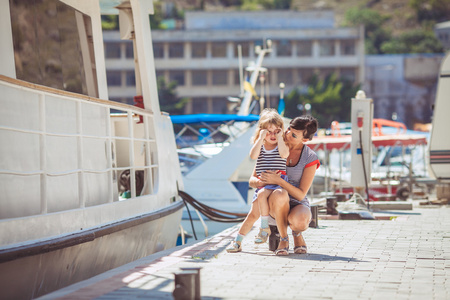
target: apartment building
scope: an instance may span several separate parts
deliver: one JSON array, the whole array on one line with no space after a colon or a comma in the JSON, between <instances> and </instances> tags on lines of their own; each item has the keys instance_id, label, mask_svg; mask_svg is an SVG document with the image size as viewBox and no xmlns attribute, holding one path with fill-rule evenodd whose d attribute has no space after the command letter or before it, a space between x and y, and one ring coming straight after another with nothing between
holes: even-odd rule
<instances>
[{"instance_id":1,"label":"apartment building","mask_svg":"<svg viewBox=\"0 0 450 300\"><path fill-rule=\"evenodd\" d=\"M246 68L248 64L256 59L255 46L263 46L268 39L272 41L272 50L264 59L263 66L267 69L264 73L264 84L258 83L255 89L258 93L264 92L267 103L273 107L277 105L279 96L279 85L282 81L286 86L285 91L289 92L292 88L305 86L311 76L316 73L323 77L334 72L356 82L364 82L364 35L363 28L352 28L336 27L333 11L312 11L308 12L282 11L240 12L186 12L184 28L171 30L152 30L154 53L157 75L162 77L168 82L177 81L177 96L190 98L184 113L229 113L227 106L229 96L235 97L241 94L238 47L241 49L242 65ZM108 86L110 98L116 101L133 104L133 98L136 94L132 42L127 40L120 40L119 32L111 31L104 34Z\"/></svg>"}]
</instances>

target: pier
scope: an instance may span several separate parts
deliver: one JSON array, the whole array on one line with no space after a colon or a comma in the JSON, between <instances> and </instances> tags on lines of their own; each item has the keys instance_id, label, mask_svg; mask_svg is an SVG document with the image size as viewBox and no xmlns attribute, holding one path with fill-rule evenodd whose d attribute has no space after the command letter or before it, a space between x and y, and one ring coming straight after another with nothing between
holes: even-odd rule
<instances>
[{"instance_id":1,"label":"pier","mask_svg":"<svg viewBox=\"0 0 450 300\"><path fill-rule=\"evenodd\" d=\"M173 299L175 274L181 272L181 268L200 268L200 299L450 299L450 206L422 205L414 204L414 209L409 211L392 211L375 214L379 220L319 220L318 228L309 228L304 234L308 247L308 254L293 254L293 239L290 233L290 255L283 257L276 256L268 250L268 244L257 245L253 243L258 227L254 227L243 242L243 251L239 253L228 253L224 250L237 233L238 225L234 226L200 242L195 242L160 252L45 296L39 299Z\"/></svg>"}]
</instances>

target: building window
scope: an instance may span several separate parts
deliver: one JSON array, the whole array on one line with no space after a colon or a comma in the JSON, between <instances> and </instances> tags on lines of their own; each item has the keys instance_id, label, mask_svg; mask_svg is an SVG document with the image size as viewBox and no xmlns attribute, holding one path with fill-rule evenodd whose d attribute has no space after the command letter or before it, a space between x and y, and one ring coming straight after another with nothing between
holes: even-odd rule
<instances>
[{"instance_id":1,"label":"building window","mask_svg":"<svg viewBox=\"0 0 450 300\"><path fill-rule=\"evenodd\" d=\"M227 107L227 102L228 102L225 98L221 97L213 97L212 100L212 113L221 114L225 114L229 113Z\"/></svg>"},{"instance_id":2,"label":"building window","mask_svg":"<svg viewBox=\"0 0 450 300\"><path fill-rule=\"evenodd\" d=\"M277 42L277 56L280 57L287 57L292 55L292 46L290 41L288 40L281 40Z\"/></svg>"},{"instance_id":3,"label":"building window","mask_svg":"<svg viewBox=\"0 0 450 300\"><path fill-rule=\"evenodd\" d=\"M132 42L128 42L124 45L126 45L126 58L132 58L130 59L134 58L133 42L132 44Z\"/></svg>"},{"instance_id":4,"label":"building window","mask_svg":"<svg viewBox=\"0 0 450 300\"><path fill-rule=\"evenodd\" d=\"M164 58L164 44L162 43L153 43L154 58Z\"/></svg>"},{"instance_id":5,"label":"building window","mask_svg":"<svg viewBox=\"0 0 450 300\"><path fill-rule=\"evenodd\" d=\"M340 44L340 49L341 55L355 55L355 41L351 40L342 40Z\"/></svg>"},{"instance_id":6,"label":"building window","mask_svg":"<svg viewBox=\"0 0 450 300\"><path fill-rule=\"evenodd\" d=\"M324 40L325 41L320 41L320 56L334 56L335 54L334 41Z\"/></svg>"},{"instance_id":7,"label":"building window","mask_svg":"<svg viewBox=\"0 0 450 300\"><path fill-rule=\"evenodd\" d=\"M301 57L304 56L308 57L312 56L312 41L301 41L297 43L297 56Z\"/></svg>"},{"instance_id":8,"label":"building window","mask_svg":"<svg viewBox=\"0 0 450 300\"><path fill-rule=\"evenodd\" d=\"M184 47L183 43L173 43L169 44L169 57L172 58L183 58L184 56Z\"/></svg>"},{"instance_id":9,"label":"building window","mask_svg":"<svg viewBox=\"0 0 450 300\"><path fill-rule=\"evenodd\" d=\"M293 83L292 69L279 69L277 70L278 76L278 82L282 82L288 85L294 84Z\"/></svg>"},{"instance_id":10,"label":"building window","mask_svg":"<svg viewBox=\"0 0 450 300\"><path fill-rule=\"evenodd\" d=\"M239 57L238 49L238 45L241 45L242 57L249 57L250 55L250 43L248 42L244 42L245 41L241 42L236 42L234 46L234 57Z\"/></svg>"},{"instance_id":11,"label":"building window","mask_svg":"<svg viewBox=\"0 0 450 300\"><path fill-rule=\"evenodd\" d=\"M342 68L340 72L341 78L345 79L346 80L350 80L348 81L355 82L356 80L356 70L353 68Z\"/></svg>"},{"instance_id":12,"label":"building window","mask_svg":"<svg viewBox=\"0 0 450 300\"><path fill-rule=\"evenodd\" d=\"M228 79L227 81L228 72L225 70L214 70L212 73L212 84L215 85L227 85Z\"/></svg>"},{"instance_id":13,"label":"building window","mask_svg":"<svg viewBox=\"0 0 450 300\"><path fill-rule=\"evenodd\" d=\"M313 69L307 68L301 68L303 69L298 69L297 74L299 79L299 83L302 84L309 84L310 81L314 74Z\"/></svg>"},{"instance_id":14,"label":"building window","mask_svg":"<svg viewBox=\"0 0 450 300\"><path fill-rule=\"evenodd\" d=\"M331 75L335 72L335 70L331 68L321 68L319 73L319 77L323 79L324 79Z\"/></svg>"},{"instance_id":15,"label":"building window","mask_svg":"<svg viewBox=\"0 0 450 300\"><path fill-rule=\"evenodd\" d=\"M254 43L255 48L256 46L260 46L261 48L265 48L263 47L264 43L264 40L255 40Z\"/></svg>"},{"instance_id":16,"label":"building window","mask_svg":"<svg viewBox=\"0 0 450 300\"><path fill-rule=\"evenodd\" d=\"M112 58L116 58L116 59L120 58L120 43L106 43L105 46L105 57L109 59Z\"/></svg>"},{"instance_id":17,"label":"building window","mask_svg":"<svg viewBox=\"0 0 450 300\"><path fill-rule=\"evenodd\" d=\"M197 86L207 85L207 71L192 71L192 85Z\"/></svg>"},{"instance_id":18,"label":"building window","mask_svg":"<svg viewBox=\"0 0 450 300\"><path fill-rule=\"evenodd\" d=\"M127 71L126 74L126 85L129 86L136 86L135 79L135 72L133 71Z\"/></svg>"},{"instance_id":19,"label":"building window","mask_svg":"<svg viewBox=\"0 0 450 300\"><path fill-rule=\"evenodd\" d=\"M210 46L212 47L211 52L212 50L212 57L226 57L227 55L227 43L225 42L215 42Z\"/></svg>"},{"instance_id":20,"label":"building window","mask_svg":"<svg viewBox=\"0 0 450 300\"><path fill-rule=\"evenodd\" d=\"M208 101L206 97L194 97L196 98L192 98L192 109L193 113L208 113Z\"/></svg>"},{"instance_id":21,"label":"building window","mask_svg":"<svg viewBox=\"0 0 450 300\"><path fill-rule=\"evenodd\" d=\"M169 78L170 82L174 81L178 84L177 85L181 86L185 85L185 78L184 71L180 70L174 70L169 72Z\"/></svg>"},{"instance_id":22,"label":"building window","mask_svg":"<svg viewBox=\"0 0 450 300\"><path fill-rule=\"evenodd\" d=\"M121 86L121 72L119 71L108 71L107 74L107 84L110 86Z\"/></svg>"},{"instance_id":23,"label":"building window","mask_svg":"<svg viewBox=\"0 0 450 300\"><path fill-rule=\"evenodd\" d=\"M234 81L233 84L236 85L240 85L240 71L238 70L234 70L233 73L233 77Z\"/></svg>"},{"instance_id":24,"label":"building window","mask_svg":"<svg viewBox=\"0 0 450 300\"><path fill-rule=\"evenodd\" d=\"M192 48L192 58L206 58L206 43L202 42L195 42L191 44Z\"/></svg>"}]
</instances>

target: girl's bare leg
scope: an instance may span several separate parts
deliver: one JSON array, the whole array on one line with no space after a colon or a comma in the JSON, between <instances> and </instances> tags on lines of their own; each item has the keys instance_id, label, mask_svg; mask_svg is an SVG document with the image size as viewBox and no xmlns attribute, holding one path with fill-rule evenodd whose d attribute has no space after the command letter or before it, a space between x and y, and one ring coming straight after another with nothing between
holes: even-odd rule
<instances>
[{"instance_id":1,"label":"girl's bare leg","mask_svg":"<svg viewBox=\"0 0 450 300\"><path fill-rule=\"evenodd\" d=\"M251 208L245 219L242 224L239 230L239 234L244 235L244 236L252 229L253 225L259 218L260 214L259 210L258 201L254 201L251 206Z\"/></svg>"},{"instance_id":2,"label":"girl's bare leg","mask_svg":"<svg viewBox=\"0 0 450 300\"><path fill-rule=\"evenodd\" d=\"M269 214L269 208L268 199L273 190L269 190L262 188L258 193L257 200L259 207L260 215L263 216L268 216Z\"/></svg>"}]
</instances>

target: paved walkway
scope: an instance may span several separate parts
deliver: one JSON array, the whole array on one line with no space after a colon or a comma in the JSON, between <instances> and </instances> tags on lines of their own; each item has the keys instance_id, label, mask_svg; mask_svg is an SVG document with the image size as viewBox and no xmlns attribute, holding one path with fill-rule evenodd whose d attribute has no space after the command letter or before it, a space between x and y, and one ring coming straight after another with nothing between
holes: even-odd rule
<instances>
[{"instance_id":1,"label":"paved walkway","mask_svg":"<svg viewBox=\"0 0 450 300\"><path fill-rule=\"evenodd\" d=\"M290 234L291 254L286 257L277 257L270 252L267 245L253 245L253 238L257 231L255 226L243 243L243 252L230 254L224 250L236 234L237 225L199 243L171 249L153 255L48 295L42 299L173 299L174 273L179 272L181 267L201 267L201 299L410 299L450 299L450 206L421 206L409 211L395 211L392 220L362 221L319 220L319 228L311 228L304 233L310 253L302 255L292 253L293 242Z\"/></svg>"}]
</instances>

